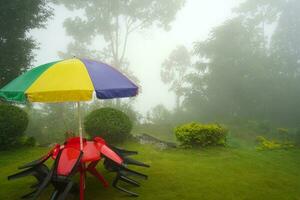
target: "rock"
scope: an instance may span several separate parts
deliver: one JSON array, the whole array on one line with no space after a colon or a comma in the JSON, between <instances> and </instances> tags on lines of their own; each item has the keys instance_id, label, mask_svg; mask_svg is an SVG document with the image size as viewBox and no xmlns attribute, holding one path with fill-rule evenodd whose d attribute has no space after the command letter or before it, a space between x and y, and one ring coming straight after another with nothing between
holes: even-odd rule
<instances>
[{"instance_id":1,"label":"rock","mask_svg":"<svg viewBox=\"0 0 300 200\"><path fill-rule=\"evenodd\" d=\"M140 135L136 135L135 138L140 144L150 144L154 145L158 148L162 150L169 148L176 148L176 144L175 143L163 141L157 138L147 134L142 134Z\"/></svg>"}]
</instances>

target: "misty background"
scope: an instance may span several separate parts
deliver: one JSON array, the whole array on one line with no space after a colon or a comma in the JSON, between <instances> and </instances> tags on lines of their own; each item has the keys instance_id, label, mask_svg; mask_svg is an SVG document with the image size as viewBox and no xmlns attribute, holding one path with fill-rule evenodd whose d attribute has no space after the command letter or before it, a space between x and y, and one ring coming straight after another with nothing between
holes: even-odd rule
<instances>
[{"instance_id":1,"label":"misty background","mask_svg":"<svg viewBox=\"0 0 300 200\"><path fill-rule=\"evenodd\" d=\"M152 27L146 30L140 30L129 37L128 46L126 56L130 63L130 68L139 79L142 91L136 98L134 106L138 111L145 115L145 113L158 104L162 104L169 109L175 108L175 97L173 92L168 90L168 87L161 81L160 74L161 64L176 46L180 45L184 45L189 48L193 48L193 43L198 40L203 40L207 38L212 28L220 24L232 16L231 10L241 2L240 0L226 0L222 1L214 0L188 0L183 7L176 15L175 20L171 22L171 27L169 31L161 30L156 27ZM67 34L63 24L66 18L77 16L81 12L70 11L62 5L51 4L54 10L53 17L48 21L45 29L36 29L29 32L38 43L39 41L39 49L35 50L36 57L32 65L36 66L51 61L60 59L58 52L67 50L67 46L71 39ZM101 48L101 39L98 43L93 45L93 48Z\"/></svg>"},{"instance_id":2,"label":"misty background","mask_svg":"<svg viewBox=\"0 0 300 200\"><path fill-rule=\"evenodd\" d=\"M227 126L253 128L252 136L269 133L278 128L288 128L293 134L294 139L300 135L300 75L300 38L300 19L299 14L300 2L295 0L200 0L178 0L162 1L156 0L106 1L40 0L32 2L6 2L2 7L2 35L0 39L1 49L1 87L32 67L53 61L75 57L95 59L108 63L124 73L141 87L138 97L118 100L97 100L84 104L83 109L84 115L100 107L114 107L127 113L135 124L135 133L145 132L145 125L150 126L156 136L174 140L172 131L176 125L197 120L202 123L219 123ZM28 133L49 138L49 134L59 136L66 130L77 131L75 106L72 102L68 104L28 104L26 107L31 118Z\"/></svg>"},{"instance_id":3,"label":"misty background","mask_svg":"<svg viewBox=\"0 0 300 200\"><path fill-rule=\"evenodd\" d=\"M53 103L23 103L9 102L11 92L24 85L16 84L7 91L0 90L0 163L4 163L0 173L0 179L7 180L7 175L15 173L18 166L38 158L56 144L64 144L69 141L78 141L79 125L83 126L83 137L90 141L102 138L110 145L139 152L135 158L151 167L140 171L150 176L148 181L140 180L134 184L143 186L132 189L140 194L142 199L179 199L281 199L299 199L300 193L300 39L300 0L0 0L0 88L33 68L46 63L77 57L104 62L114 67L139 86L139 93L136 97L104 100L95 98L91 101L83 102L77 108L77 102ZM27 188L28 181L19 182L1 181L0 199L18 199ZM119 199L127 197L110 189L103 190L96 185L97 180L88 178L87 198ZM99 166L99 170L111 181L113 177ZM25 100L27 89L18 93ZM117 165L109 170L125 169ZM119 170L117 177L127 177ZM109 159L104 168L114 162ZM113 148L117 154L123 152ZM31 84L32 78L26 83Z\"/></svg>"}]
</instances>

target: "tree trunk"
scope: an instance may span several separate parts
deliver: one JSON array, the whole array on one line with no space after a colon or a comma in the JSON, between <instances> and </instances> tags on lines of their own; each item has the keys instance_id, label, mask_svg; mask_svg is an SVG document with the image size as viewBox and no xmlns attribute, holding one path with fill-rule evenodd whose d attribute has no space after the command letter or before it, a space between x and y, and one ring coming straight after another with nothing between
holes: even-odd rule
<instances>
[{"instance_id":1,"label":"tree trunk","mask_svg":"<svg viewBox=\"0 0 300 200\"><path fill-rule=\"evenodd\" d=\"M175 103L177 112L180 108L180 96L178 95L176 95L176 102Z\"/></svg>"}]
</instances>

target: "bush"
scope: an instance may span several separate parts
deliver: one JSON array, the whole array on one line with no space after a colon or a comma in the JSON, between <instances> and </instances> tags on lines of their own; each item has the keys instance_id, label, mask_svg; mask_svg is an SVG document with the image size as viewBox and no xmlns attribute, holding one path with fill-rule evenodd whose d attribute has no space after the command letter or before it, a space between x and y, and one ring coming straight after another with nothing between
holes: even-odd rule
<instances>
[{"instance_id":1,"label":"bush","mask_svg":"<svg viewBox=\"0 0 300 200\"><path fill-rule=\"evenodd\" d=\"M256 147L257 150L269 150L280 149L282 148L281 144L273 140L269 140L262 136L258 136L257 139L258 143L259 141L259 146Z\"/></svg>"},{"instance_id":2,"label":"bush","mask_svg":"<svg viewBox=\"0 0 300 200\"><path fill-rule=\"evenodd\" d=\"M259 143L259 145L255 148L258 150L268 150L285 149L289 149L294 147L294 144L290 142L285 142L281 143L277 141L273 140L266 139L266 138L262 136L259 136L258 135L257 140Z\"/></svg>"},{"instance_id":3,"label":"bush","mask_svg":"<svg viewBox=\"0 0 300 200\"><path fill-rule=\"evenodd\" d=\"M28 118L27 113L18 107L11 105L4 104L0 104L0 149L6 149L18 143L18 138L19 138L23 135L25 130L26 130L28 123Z\"/></svg>"},{"instance_id":4,"label":"bush","mask_svg":"<svg viewBox=\"0 0 300 200\"><path fill-rule=\"evenodd\" d=\"M36 139L34 137L30 136L31 137L27 136L23 136L19 138L18 143L23 146L32 147L36 146Z\"/></svg>"},{"instance_id":5,"label":"bush","mask_svg":"<svg viewBox=\"0 0 300 200\"><path fill-rule=\"evenodd\" d=\"M281 135L288 135L289 134L289 130L286 128L277 128L277 132Z\"/></svg>"},{"instance_id":6,"label":"bush","mask_svg":"<svg viewBox=\"0 0 300 200\"><path fill-rule=\"evenodd\" d=\"M294 137L295 142L299 147L300 145L300 129L298 129L300 128L296 129Z\"/></svg>"},{"instance_id":7,"label":"bush","mask_svg":"<svg viewBox=\"0 0 300 200\"><path fill-rule=\"evenodd\" d=\"M277 128L277 132L280 139L283 140L288 141L289 139L290 134L289 133L289 129L285 128Z\"/></svg>"},{"instance_id":8,"label":"bush","mask_svg":"<svg viewBox=\"0 0 300 200\"><path fill-rule=\"evenodd\" d=\"M118 143L122 142L127 139L130 135L130 132L133 126L131 121L127 115L121 111L111 108L101 108L91 112L90 114L86 116L84 123L85 129L86 132L93 137L98 136L103 137L107 142L112 143Z\"/></svg>"},{"instance_id":9,"label":"bush","mask_svg":"<svg viewBox=\"0 0 300 200\"><path fill-rule=\"evenodd\" d=\"M226 143L227 130L219 125L217 124L201 124L193 122L176 127L174 132L177 139L181 144L182 146L187 147L192 147L199 146L203 147L210 146L224 146Z\"/></svg>"}]
</instances>

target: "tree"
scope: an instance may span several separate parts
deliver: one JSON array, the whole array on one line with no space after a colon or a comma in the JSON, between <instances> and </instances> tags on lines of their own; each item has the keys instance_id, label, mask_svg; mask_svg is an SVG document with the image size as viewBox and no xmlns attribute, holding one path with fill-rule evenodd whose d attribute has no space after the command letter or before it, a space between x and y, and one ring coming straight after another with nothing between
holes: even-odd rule
<instances>
[{"instance_id":1,"label":"tree","mask_svg":"<svg viewBox=\"0 0 300 200\"><path fill-rule=\"evenodd\" d=\"M271 48L272 54L278 59L275 61L279 62L281 67L280 72L284 74L289 76L289 78L295 77L295 75L299 76L300 72L300 48L299 50L300 40L299 36L300 32L300 16L299 12L300 6L300 2L296 0L290 0L283 8L279 19L277 27L274 34L272 38Z\"/></svg>"},{"instance_id":2,"label":"tree","mask_svg":"<svg viewBox=\"0 0 300 200\"><path fill-rule=\"evenodd\" d=\"M205 82L205 87L198 91L196 90L193 95L198 93L202 100L192 101L197 104L192 106L193 111L197 107L201 107L203 113L211 119L222 119L238 117L245 118L252 118L257 110L261 109L258 103L260 100L263 91L261 85L265 85L265 80L267 80L266 65L266 55L264 54L263 39L257 30L249 29L240 18L234 18L226 22L213 30L210 37L206 41L197 43L195 49L201 60L208 60L204 77L198 77ZM192 84L191 90L198 87Z\"/></svg>"},{"instance_id":3,"label":"tree","mask_svg":"<svg viewBox=\"0 0 300 200\"><path fill-rule=\"evenodd\" d=\"M240 15L238 16L244 18L244 20L248 21L248 20L252 21L253 24L261 24L261 25L265 24L272 23L278 19L280 12L288 0L247 0L242 3L236 8L233 11Z\"/></svg>"},{"instance_id":4,"label":"tree","mask_svg":"<svg viewBox=\"0 0 300 200\"><path fill-rule=\"evenodd\" d=\"M171 122L170 116L171 118L171 113L164 105L160 104L156 106L149 112L147 112L147 120L154 124L167 124Z\"/></svg>"},{"instance_id":5,"label":"tree","mask_svg":"<svg viewBox=\"0 0 300 200\"><path fill-rule=\"evenodd\" d=\"M243 17L248 16L247 19L251 21L251 17L252 15L252 21L257 25L261 24L263 25L267 23L277 25L273 33L269 34L271 40L268 51L269 60L271 60L271 66L268 72L270 77L269 79L272 84L268 91L273 99L266 103L272 108L270 111L269 116L272 120L280 123L291 124L295 124L299 123L300 111L299 107L300 93L300 89L298 86L300 82L299 74L300 72L300 53L299 49L300 41L298 36L300 32L300 22L299 17L300 2L296 0L249 0L240 6L240 13Z\"/></svg>"},{"instance_id":6,"label":"tree","mask_svg":"<svg viewBox=\"0 0 300 200\"><path fill-rule=\"evenodd\" d=\"M47 4L47 0L28 0L24 1L20 0L2 0L0 3L0 73L0 88L29 68L34 57L33 50L37 48L37 44L32 37L28 36L28 32L35 28L40 28L44 27L46 21L52 14L52 10Z\"/></svg>"},{"instance_id":7,"label":"tree","mask_svg":"<svg viewBox=\"0 0 300 200\"><path fill-rule=\"evenodd\" d=\"M272 73L276 75L278 84L277 89L276 103L277 103L275 111L285 116L279 119L285 123L294 124L299 124L300 114L300 86L299 88L300 80L300 40L299 36L300 32L300 15L299 11L300 7L300 2L296 0L289 0L282 8L280 14L277 24L277 26L272 37L271 46L270 50L274 64L274 69L277 70Z\"/></svg>"},{"instance_id":8,"label":"tree","mask_svg":"<svg viewBox=\"0 0 300 200\"><path fill-rule=\"evenodd\" d=\"M130 119L133 123L133 124L137 124L139 123L141 118L141 114L134 108L132 102L130 101L124 102L121 104L117 105L112 101L114 100L108 100L102 101L96 100L88 104L87 109L87 113L91 112L94 110L101 108L109 107L112 108L119 110L125 113Z\"/></svg>"},{"instance_id":9,"label":"tree","mask_svg":"<svg viewBox=\"0 0 300 200\"><path fill-rule=\"evenodd\" d=\"M84 12L83 15L67 19L64 24L68 34L73 38L73 42L69 45L67 54L62 55L64 56L75 55L85 57L94 57L99 58L114 65L116 67L131 76L133 74L129 71L128 62L125 57L129 36L134 32L140 30L144 30L154 25L161 27L167 30L170 28L170 24L174 19L177 12L184 4L184 0L171 0L167 1L153 0L88 0L84 1L64 0L56 0L56 2L64 5L71 10L80 10ZM97 48L101 45L104 47L99 51L89 48L93 42L97 42Z\"/></svg>"},{"instance_id":10,"label":"tree","mask_svg":"<svg viewBox=\"0 0 300 200\"><path fill-rule=\"evenodd\" d=\"M183 46L179 46L174 50L173 50L167 59L163 62L161 70L161 78L163 82L170 85L169 90L174 92L176 96L176 109L179 110L181 101L181 97L183 96L184 92L184 84L186 80L186 76L188 71L188 67L192 66L191 65L191 59L188 50Z\"/></svg>"},{"instance_id":11,"label":"tree","mask_svg":"<svg viewBox=\"0 0 300 200\"><path fill-rule=\"evenodd\" d=\"M30 120L29 127L26 131L28 135L34 136L40 143L49 143L53 142L62 141L65 139L65 132L70 131L77 135L78 133L78 114L75 103L53 103L51 104L41 104L40 106L31 108L28 110ZM84 114L84 112L81 113Z\"/></svg>"},{"instance_id":12,"label":"tree","mask_svg":"<svg viewBox=\"0 0 300 200\"><path fill-rule=\"evenodd\" d=\"M209 121L214 120L226 121L239 120L247 120L251 119L264 121L266 120L276 124L292 126L299 124L300 112L299 106L300 98L300 53L299 49L300 41L298 36L300 33L300 18L299 14L300 2L295 0L248 0L243 3L235 10L238 15L217 27L212 31L209 38L202 42L197 42L195 46L195 52L198 57L197 69L192 73L188 75L190 90L186 95L184 105L190 114L199 119ZM272 24L276 26L275 30L266 37L265 24Z\"/></svg>"},{"instance_id":13,"label":"tree","mask_svg":"<svg viewBox=\"0 0 300 200\"><path fill-rule=\"evenodd\" d=\"M266 30L266 26L273 23L277 21L279 16L280 16L280 12L282 8L287 1L288 0L247 0L242 3L236 8L234 10L243 21L249 26L260 27L263 37L267 37ZM264 44L265 48L267 46L267 42L265 42Z\"/></svg>"}]
</instances>

